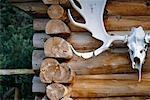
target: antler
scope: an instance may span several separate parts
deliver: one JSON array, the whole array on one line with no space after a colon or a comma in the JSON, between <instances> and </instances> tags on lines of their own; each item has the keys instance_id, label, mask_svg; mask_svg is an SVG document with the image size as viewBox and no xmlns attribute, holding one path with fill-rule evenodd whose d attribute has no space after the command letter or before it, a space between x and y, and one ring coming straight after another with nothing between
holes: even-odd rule
<instances>
[{"instance_id":1,"label":"antler","mask_svg":"<svg viewBox=\"0 0 150 100\"><path fill-rule=\"evenodd\" d=\"M126 36L111 36L107 33L105 28L104 25L103 20L103 16L104 10L106 3L107 0L75 0L79 3L80 7L79 7L75 4L74 0L70 0L70 2L74 8L78 11L85 20L85 24L83 23L79 23L75 21L71 15L71 13L69 9L68 11L68 15L71 22L75 25L79 27L85 28L86 29L92 33L92 37L93 37L99 40L103 41L103 45L99 48L94 51L90 52L82 53L75 51L75 49L71 46L72 49L75 54L82 57L86 59L87 58L89 58L93 56L96 56L109 48L112 42L116 40L120 40L124 41L126 40Z\"/></svg>"}]
</instances>

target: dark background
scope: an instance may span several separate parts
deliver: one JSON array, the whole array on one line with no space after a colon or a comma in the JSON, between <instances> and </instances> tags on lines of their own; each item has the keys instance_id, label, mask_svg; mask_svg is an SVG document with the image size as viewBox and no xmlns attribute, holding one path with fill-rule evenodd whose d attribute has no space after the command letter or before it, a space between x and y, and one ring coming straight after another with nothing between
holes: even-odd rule
<instances>
[{"instance_id":1,"label":"dark background","mask_svg":"<svg viewBox=\"0 0 150 100\"><path fill-rule=\"evenodd\" d=\"M32 53L33 48L32 45L33 28L32 24L33 22L32 17L28 15L24 12L17 8L16 8L9 3L9 0L0 0L0 69L29 69L27 68L31 69ZM12 75L10 76L0 76L0 99L2 99L3 94L7 92L12 86L15 83L19 84L21 92L21 98L23 98L26 100L28 100L33 99L33 95L31 91L32 87L32 75ZM13 94L10 98L10 99L13 98Z\"/></svg>"}]
</instances>

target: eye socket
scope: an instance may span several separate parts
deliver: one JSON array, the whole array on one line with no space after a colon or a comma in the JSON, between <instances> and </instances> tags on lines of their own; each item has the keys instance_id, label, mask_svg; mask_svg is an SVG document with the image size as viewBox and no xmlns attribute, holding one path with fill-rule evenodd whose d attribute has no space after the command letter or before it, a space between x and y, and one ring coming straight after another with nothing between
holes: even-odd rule
<instances>
[{"instance_id":1,"label":"eye socket","mask_svg":"<svg viewBox=\"0 0 150 100\"><path fill-rule=\"evenodd\" d=\"M132 55L133 53L132 49L131 51L130 49L131 53Z\"/></svg>"},{"instance_id":2,"label":"eye socket","mask_svg":"<svg viewBox=\"0 0 150 100\"><path fill-rule=\"evenodd\" d=\"M145 50L144 49L139 52L142 53L145 51Z\"/></svg>"}]
</instances>

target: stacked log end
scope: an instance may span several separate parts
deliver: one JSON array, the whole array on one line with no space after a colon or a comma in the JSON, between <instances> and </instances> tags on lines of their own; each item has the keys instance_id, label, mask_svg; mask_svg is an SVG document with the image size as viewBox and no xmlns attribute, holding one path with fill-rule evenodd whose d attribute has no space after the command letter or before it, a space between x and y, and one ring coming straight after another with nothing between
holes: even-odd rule
<instances>
[{"instance_id":1,"label":"stacked log end","mask_svg":"<svg viewBox=\"0 0 150 100\"><path fill-rule=\"evenodd\" d=\"M126 45L119 41L113 42L113 47L101 54L96 57L91 58L86 60L73 54L70 48L70 43L78 51L83 52L92 51L98 48L102 45L102 42L92 37L90 33L85 29L74 26L69 20L67 13L67 9L71 8L71 12L75 20L79 22L83 22L84 21L80 14L75 10L71 6L68 0L44 0L40 1L36 0L26 0L24 2L17 0L11 0L12 4L26 11L34 16L33 27L36 32L33 37L33 45L36 49L33 51L32 60L32 66L36 73L33 79L33 83L32 90L39 99L44 98L51 100L146 100L150 99L150 66L150 61L149 50L143 69L142 80L139 84L137 74L135 73L136 71L131 68L131 64L128 53ZM108 0L105 10L104 21L105 26L109 34L120 35L130 34L131 27L143 26L146 31L146 33L150 33L150 12L149 0Z\"/></svg>"}]
</instances>

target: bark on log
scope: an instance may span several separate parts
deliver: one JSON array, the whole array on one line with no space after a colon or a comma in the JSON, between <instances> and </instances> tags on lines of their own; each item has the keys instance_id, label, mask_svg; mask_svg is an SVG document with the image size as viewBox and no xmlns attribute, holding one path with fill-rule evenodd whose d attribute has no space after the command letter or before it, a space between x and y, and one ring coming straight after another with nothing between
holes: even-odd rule
<instances>
[{"instance_id":1,"label":"bark on log","mask_svg":"<svg viewBox=\"0 0 150 100\"><path fill-rule=\"evenodd\" d=\"M110 73L125 73L134 72L136 71L131 68L131 64L130 60L128 56L129 54L127 53L128 51L124 49L110 49L110 51L105 52L101 54L96 57L94 57L90 59L85 60L85 59L75 56L73 56L73 58L67 62L66 62L74 72L79 75L79 74L83 75L84 74L93 74L97 75L95 74ZM149 51L150 53L149 49L147 55L145 62L145 64L143 66L143 71L141 72L150 72L150 68L149 66L150 62L150 58ZM45 54L40 54L43 55ZM38 61L33 61L36 62ZM39 64L38 66L40 66Z\"/></svg>"},{"instance_id":2,"label":"bark on log","mask_svg":"<svg viewBox=\"0 0 150 100\"><path fill-rule=\"evenodd\" d=\"M17 7L21 9L29 14L34 16L35 18L40 17L47 17L47 12L48 6L45 5L41 2L27 2L23 3L12 3L12 5Z\"/></svg>"},{"instance_id":3,"label":"bark on log","mask_svg":"<svg viewBox=\"0 0 150 100\"><path fill-rule=\"evenodd\" d=\"M73 100L149 100L150 98L150 97L144 96L146 97L136 97L132 96L130 97L112 97L98 98L73 98Z\"/></svg>"},{"instance_id":4,"label":"bark on log","mask_svg":"<svg viewBox=\"0 0 150 100\"><path fill-rule=\"evenodd\" d=\"M52 37L54 38L49 38L44 44L44 52L46 57L50 57L59 58L69 59L72 58L73 54L71 48L70 49L70 44L68 42L61 38L57 37Z\"/></svg>"},{"instance_id":5,"label":"bark on log","mask_svg":"<svg viewBox=\"0 0 150 100\"><path fill-rule=\"evenodd\" d=\"M62 64L60 65L57 60L49 58L48 58L44 60L41 65L40 70L40 78L43 83L49 83L53 82L60 83L70 83L72 82L74 78L74 74L73 71L68 67L70 66L62 65Z\"/></svg>"},{"instance_id":6,"label":"bark on log","mask_svg":"<svg viewBox=\"0 0 150 100\"><path fill-rule=\"evenodd\" d=\"M48 16L52 19L56 19L63 20L63 21L67 19L67 14L63 7L62 7L59 5L51 5L48 9L47 14L48 12Z\"/></svg>"},{"instance_id":7,"label":"bark on log","mask_svg":"<svg viewBox=\"0 0 150 100\"><path fill-rule=\"evenodd\" d=\"M34 50L32 54L32 69L35 70L39 70L40 67L42 62L45 57L44 51L40 50Z\"/></svg>"},{"instance_id":8,"label":"bark on log","mask_svg":"<svg viewBox=\"0 0 150 100\"><path fill-rule=\"evenodd\" d=\"M46 93L49 99L52 100L59 100L64 97L70 92L68 88L65 86L61 84L55 83L52 84L47 86L46 91Z\"/></svg>"},{"instance_id":9,"label":"bark on log","mask_svg":"<svg viewBox=\"0 0 150 100\"><path fill-rule=\"evenodd\" d=\"M17 3L20 2L18 3L30 2L38 2L40 0L9 0L9 2L13 3Z\"/></svg>"},{"instance_id":10,"label":"bark on log","mask_svg":"<svg viewBox=\"0 0 150 100\"><path fill-rule=\"evenodd\" d=\"M128 80L122 81L124 80L95 80L91 79L79 80L77 79L74 83L72 87L72 92L71 96L74 97L102 97L119 96L150 96L150 83L149 81L145 81L139 82L136 80L137 81L130 80L126 81Z\"/></svg>"},{"instance_id":11,"label":"bark on log","mask_svg":"<svg viewBox=\"0 0 150 100\"><path fill-rule=\"evenodd\" d=\"M45 93L46 89L46 85L42 83L39 77L35 76L34 76L32 80L32 92L37 93Z\"/></svg>"},{"instance_id":12,"label":"bark on log","mask_svg":"<svg viewBox=\"0 0 150 100\"><path fill-rule=\"evenodd\" d=\"M107 16L109 17L104 19L105 26L108 32L109 31L128 31L126 30L130 31L132 27L142 26L145 30L150 30L150 16ZM49 21L46 19L34 19L34 25L33 23L34 29L35 31L44 30L45 30L46 23ZM75 26L70 23L68 23L69 28L70 26L71 31L77 32L86 31L82 29Z\"/></svg>"},{"instance_id":13,"label":"bark on log","mask_svg":"<svg viewBox=\"0 0 150 100\"><path fill-rule=\"evenodd\" d=\"M46 34L53 35L60 34L64 35L69 36L70 34L71 33L69 28L63 21L59 20L49 20L47 24L46 25L45 30Z\"/></svg>"}]
</instances>

